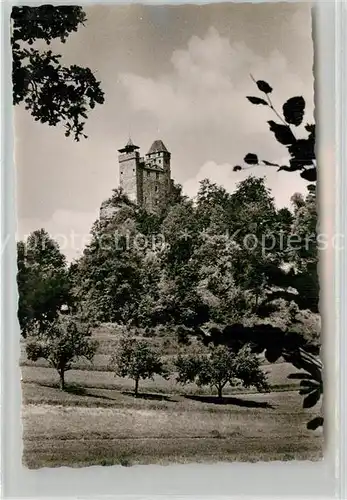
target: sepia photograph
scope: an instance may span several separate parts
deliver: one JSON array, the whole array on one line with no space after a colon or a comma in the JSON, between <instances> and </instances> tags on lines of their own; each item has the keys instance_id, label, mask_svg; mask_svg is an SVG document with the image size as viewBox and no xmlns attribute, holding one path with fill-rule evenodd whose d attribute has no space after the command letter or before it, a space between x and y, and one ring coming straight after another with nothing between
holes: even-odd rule
<instances>
[{"instance_id":1,"label":"sepia photograph","mask_svg":"<svg viewBox=\"0 0 347 500\"><path fill-rule=\"evenodd\" d=\"M18 321L20 329L21 411L24 466L28 469L122 465L297 461L322 461L324 453L323 375L318 254L328 246L328 236L319 232L318 220L312 13L310 3L222 3L179 5L113 4L13 6L11 14L12 86L14 113L14 156L16 179Z\"/></svg>"}]
</instances>

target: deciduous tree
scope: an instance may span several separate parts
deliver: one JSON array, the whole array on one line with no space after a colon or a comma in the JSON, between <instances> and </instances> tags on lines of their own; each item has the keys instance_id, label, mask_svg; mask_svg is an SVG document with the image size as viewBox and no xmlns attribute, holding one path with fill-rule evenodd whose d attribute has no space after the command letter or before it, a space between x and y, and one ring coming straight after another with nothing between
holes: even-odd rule
<instances>
[{"instance_id":1,"label":"deciduous tree","mask_svg":"<svg viewBox=\"0 0 347 500\"><path fill-rule=\"evenodd\" d=\"M19 242L17 246L17 263L18 267L17 280L19 296L18 309L18 316L22 333L25 337L30 330L32 323L36 322L42 330L49 323L57 317L62 305L71 305L70 283L65 256L61 252L58 245L45 230L41 229L30 234L26 241Z\"/></svg>"},{"instance_id":2,"label":"deciduous tree","mask_svg":"<svg viewBox=\"0 0 347 500\"><path fill-rule=\"evenodd\" d=\"M227 384L234 386L241 384L245 387L255 386L259 391L268 390L268 386L265 374L261 368L258 357L252 353L248 346L244 346L237 354L227 347L222 345L217 346L211 346L208 353L200 352L199 351L190 355L180 355L176 358L175 363L178 372L177 381L183 384L195 382L199 386L209 386L216 389L218 393L218 397L222 399L222 391Z\"/></svg>"},{"instance_id":3,"label":"deciduous tree","mask_svg":"<svg viewBox=\"0 0 347 500\"><path fill-rule=\"evenodd\" d=\"M72 32L76 32L80 26L86 22L86 15L80 6L63 6L41 5L36 7L22 6L14 6L11 15L11 37L13 64L12 68L13 90L13 104L17 105L23 103L35 120L53 126L62 123L65 128L65 136L72 135L77 142L82 137L87 137L84 133L85 122L88 117L89 110L104 102L104 93L90 68L81 67L77 65L64 66L61 55L55 53L51 50L45 50L43 44L50 45L51 41L58 39L64 44ZM35 42L41 42L38 46Z\"/></svg>"},{"instance_id":4,"label":"deciduous tree","mask_svg":"<svg viewBox=\"0 0 347 500\"><path fill-rule=\"evenodd\" d=\"M112 359L111 364L114 368L115 374L121 377L127 377L135 381L134 393L137 397L140 380L151 379L157 374L167 378L168 372L161 360L159 355L149 342L145 340L125 336L120 340L116 351Z\"/></svg>"},{"instance_id":5,"label":"deciduous tree","mask_svg":"<svg viewBox=\"0 0 347 500\"><path fill-rule=\"evenodd\" d=\"M40 358L46 359L52 367L56 369L59 375L61 391L65 389L65 373L72 368L72 362L78 358L83 358L92 361L98 346L98 341L91 339L91 328L89 324L83 322L77 317L66 315L59 315L54 321L46 325L44 330L38 327L31 330L26 342L26 353L29 360L36 361Z\"/></svg>"}]
</instances>

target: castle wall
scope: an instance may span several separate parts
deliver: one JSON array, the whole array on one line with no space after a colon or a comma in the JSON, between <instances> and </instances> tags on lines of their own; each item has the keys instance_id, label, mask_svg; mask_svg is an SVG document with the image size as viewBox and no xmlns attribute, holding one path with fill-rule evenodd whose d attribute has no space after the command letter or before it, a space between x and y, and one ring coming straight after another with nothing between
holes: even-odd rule
<instances>
[{"instance_id":1,"label":"castle wall","mask_svg":"<svg viewBox=\"0 0 347 500\"><path fill-rule=\"evenodd\" d=\"M144 166L143 158L140 158L139 161L137 168L136 174L137 194L137 203L140 205L144 204L143 203L143 164Z\"/></svg>"},{"instance_id":2,"label":"castle wall","mask_svg":"<svg viewBox=\"0 0 347 500\"><path fill-rule=\"evenodd\" d=\"M169 190L169 178L166 172L162 171L158 169L153 169L145 168L143 171L143 205L145 209L149 212L156 212L160 210L164 207L166 203Z\"/></svg>"},{"instance_id":3,"label":"castle wall","mask_svg":"<svg viewBox=\"0 0 347 500\"><path fill-rule=\"evenodd\" d=\"M130 153L126 153L119 155L119 168L120 186L127 195L131 201L138 203L139 185L141 182L139 178L138 172L139 153L135 151Z\"/></svg>"}]
</instances>

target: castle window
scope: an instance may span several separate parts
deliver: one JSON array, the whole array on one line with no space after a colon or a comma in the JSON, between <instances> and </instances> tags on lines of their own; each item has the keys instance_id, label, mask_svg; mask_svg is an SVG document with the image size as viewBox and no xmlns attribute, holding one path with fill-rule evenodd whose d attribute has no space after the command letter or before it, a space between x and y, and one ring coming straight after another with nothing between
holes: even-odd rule
<instances>
[{"instance_id":1,"label":"castle window","mask_svg":"<svg viewBox=\"0 0 347 500\"><path fill-rule=\"evenodd\" d=\"M159 178L159 174L157 171L156 176L157 181Z\"/></svg>"},{"instance_id":2,"label":"castle window","mask_svg":"<svg viewBox=\"0 0 347 500\"><path fill-rule=\"evenodd\" d=\"M155 192L159 191L158 190L158 186L156 184L155 188Z\"/></svg>"},{"instance_id":3,"label":"castle window","mask_svg":"<svg viewBox=\"0 0 347 500\"><path fill-rule=\"evenodd\" d=\"M150 175L150 172L148 170L147 172L147 177L151 176Z\"/></svg>"}]
</instances>

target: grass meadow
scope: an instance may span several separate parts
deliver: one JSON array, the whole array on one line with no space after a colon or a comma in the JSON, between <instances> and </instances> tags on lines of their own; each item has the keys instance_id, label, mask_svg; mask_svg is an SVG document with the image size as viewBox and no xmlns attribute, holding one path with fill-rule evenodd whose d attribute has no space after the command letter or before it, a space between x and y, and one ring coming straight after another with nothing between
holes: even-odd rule
<instances>
[{"instance_id":1,"label":"grass meadow","mask_svg":"<svg viewBox=\"0 0 347 500\"><path fill-rule=\"evenodd\" d=\"M109 359L116 345L117 333L111 325L99 329L94 333L100 342L99 354L95 358L93 363L78 363L66 374L67 392L59 391L57 373L43 362L34 364L27 361L22 343L22 413L24 446L23 463L30 468L64 466L80 466L120 464L124 466L150 463L238 461L303 460L319 460L322 455L322 436L320 431L313 432L306 429L306 423L318 410L302 410L302 398L296 390L297 384L286 377L295 370L287 363L263 364L263 368L268 374L271 393L261 394L239 388L225 387L223 400L219 401L209 388L199 388L192 383L182 387L176 383L174 375L167 381L158 376L153 380L141 381L139 397L133 398L133 381L116 377L109 369ZM150 340L161 348L168 361L179 348L172 340L157 337Z\"/></svg>"}]
</instances>

